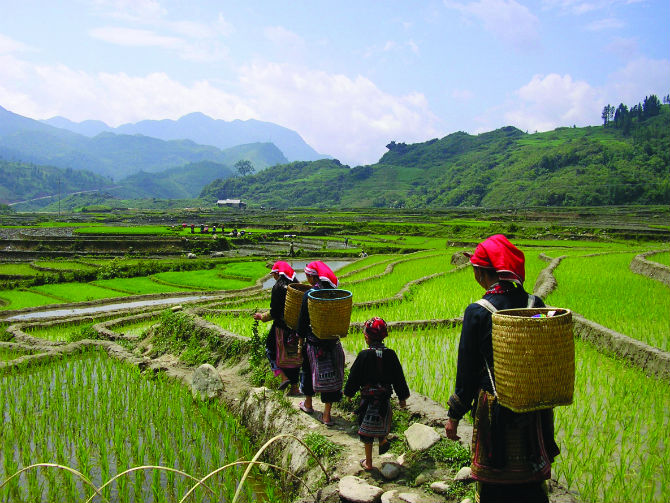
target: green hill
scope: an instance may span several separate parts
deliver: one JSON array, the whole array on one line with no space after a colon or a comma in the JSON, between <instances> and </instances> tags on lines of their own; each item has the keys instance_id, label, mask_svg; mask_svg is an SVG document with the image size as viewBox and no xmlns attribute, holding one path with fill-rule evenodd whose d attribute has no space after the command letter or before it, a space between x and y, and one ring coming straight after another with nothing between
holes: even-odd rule
<instances>
[{"instance_id":1,"label":"green hill","mask_svg":"<svg viewBox=\"0 0 670 503\"><path fill-rule=\"evenodd\" d=\"M520 206L572 206L670 203L670 107L663 105L659 115L630 122L625 130L614 125L579 128L559 128L551 132L528 134L510 126L475 136L460 132L419 144L390 143L386 154L376 164L350 169L333 160L293 163L274 167L253 176L215 181L203 189L201 198L211 200L222 198L241 198L252 204L280 207L308 206L437 208L455 206L511 207Z\"/></svg>"},{"instance_id":2,"label":"green hill","mask_svg":"<svg viewBox=\"0 0 670 503\"><path fill-rule=\"evenodd\" d=\"M112 186L111 180L84 170L61 169L49 166L39 166L26 163L5 161L0 159L0 202L9 203L40 198L45 198L44 205L50 199L57 200L59 193L63 195L75 192L96 190Z\"/></svg>"}]
</instances>

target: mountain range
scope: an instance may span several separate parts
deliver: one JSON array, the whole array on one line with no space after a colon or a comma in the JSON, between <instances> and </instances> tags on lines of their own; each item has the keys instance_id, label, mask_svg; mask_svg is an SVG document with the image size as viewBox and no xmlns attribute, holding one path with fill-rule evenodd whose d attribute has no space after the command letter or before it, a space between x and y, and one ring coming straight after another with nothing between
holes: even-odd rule
<instances>
[{"instance_id":1,"label":"mountain range","mask_svg":"<svg viewBox=\"0 0 670 503\"><path fill-rule=\"evenodd\" d=\"M187 139L201 145L209 145L224 150L238 145L252 143L274 143L289 161L303 160L304 161L315 160L330 157L318 153L303 140L297 132L273 123L254 120L240 120L228 121L213 119L199 112L195 112L184 116L177 120L146 120L135 123L129 123L113 128L101 121L90 120L76 123L62 117L55 117L42 121L43 123L93 138L101 133L113 133L119 135L141 135L169 141Z\"/></svg>"}]
</instances>

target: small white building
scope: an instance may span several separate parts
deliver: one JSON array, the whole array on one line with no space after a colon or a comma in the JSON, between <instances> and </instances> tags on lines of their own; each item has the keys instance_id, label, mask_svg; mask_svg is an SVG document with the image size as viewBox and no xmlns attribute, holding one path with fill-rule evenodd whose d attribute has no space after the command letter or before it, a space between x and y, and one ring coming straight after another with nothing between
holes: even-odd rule
<instances>
[{"instance_id":1,"label":"small white building","mask_svg":"<svg viewBox=\"0 0 670 503\"><path fill-rule=\"evenodd\" d=\"M247 207L246 203L239 199L226 199L222 200L218 200L216 204L217 204L218 207L227 207L243 209Z\"/></svg>"}]
</instances>

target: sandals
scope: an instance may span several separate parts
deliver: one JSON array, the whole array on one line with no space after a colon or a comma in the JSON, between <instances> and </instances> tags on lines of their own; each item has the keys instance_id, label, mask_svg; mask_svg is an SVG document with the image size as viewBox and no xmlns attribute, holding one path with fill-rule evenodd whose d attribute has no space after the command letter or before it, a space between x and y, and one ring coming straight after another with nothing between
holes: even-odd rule
<instances>
[{"instance_id":1,"label":"sandals","mask_svg":"<svg viewBox=\"0 0 670 503\"><path fill-rule=\"evenodd\" d=\"M384 443L380 443L379 446L379 455L382 455L389 451L391 444L389 440L387 439Z\"/></svg>"},{"instance_id":2,"label":"sandals","mask_svg":"<svg viewBox=\"0 0 670 503\"><path fill-rule=\"evenodd\" d=\"M301 401L298 406L299 408L299 409L308 414L312 414L314 411L314 409L310 407L311 408L307 408L304 403L304 401Z\"/></svg>"},{"instance_id":3,"label":"sandals","mask_svg":"<svg viewBox=\"0 0 670 503\"><path fill-rule=\"evenodd\" d=\"M366 471L372 471L373 467L367 467L365 458L361 459L360 462L359 461L361 468L362 468Z\"/></svg>"},{"instance_id":4,"label":"sandals","mask_svg":"<svg viewBox=\"0 0 670 503\"><path fill-rule=\"evenodd\" d=\"M284 381L280 383L280 384L278 387L279 390L283 390L287 388L291 383L290 382L288 379Z\"/></svg>"},{"instance_id":5,"label":"sandals","mask_svg":"<svg viewBox=\"0 0 670 503\"><path fill-rule=\"evenodd\" d=\"M332 419L327 421L326 421L322 419L322 422L325 426L330 427L334 425L334 421Z\"/></svg>"}]
</instances>

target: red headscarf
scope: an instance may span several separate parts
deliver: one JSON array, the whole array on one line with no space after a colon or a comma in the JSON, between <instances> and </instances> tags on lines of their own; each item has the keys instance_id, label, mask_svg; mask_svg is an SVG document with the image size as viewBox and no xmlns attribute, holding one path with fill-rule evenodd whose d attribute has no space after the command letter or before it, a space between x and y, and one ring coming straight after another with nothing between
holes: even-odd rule
<instances>
[{"instance_id":1,"label":"red headscarf","mask_svg":"<svg viewBox=\"0 0 670 503\"><path fill-rule=\"evenodd\" d=\"M470 254L470 262L475 266L486 268L493 269L498 273L500 279L521 284L525 281L525 258L523 252L517 248L502 234L497 234L488 238L477 246L474 254Z\"/></svg>"},{"instance_id":2,"label":"red headscarf","mask_svg":"<svg viewBox=\"0 0 670 503\"><path fill-rule=\"evenodd\" d=\"M305 274L313 276L318 276L320 280L329 283L333 288L337 288L338 284L338 280L336 276L330 268L324 263L320 261L314 261L305 266L304 270Z\"/></svg>"},{"instance_id":3,"label":"red headscarf","mask_svg":"<svg viewBox=\"0 0 670 503\"><path fill-rule=\"evenodd\" d=\"M365 322L363 332L368 336L369 340L377 342L381 342L388 335L386 322L382 318L378 317L375 317Z\"/></svg>"},{"instance_id":4,"label":"red headscarf","mask_svg":"<svg viewBox=\"0 0 670 503\"><path fill-rule=\"evenodd\" d=\"M286 277L287 279L296 281L297 277L296 274L290 264L284 261L278 261L274 263L271 272L273 273L277 273Z\"/></svg>"}]
</instances>

